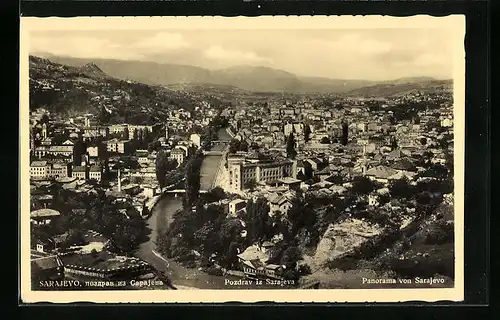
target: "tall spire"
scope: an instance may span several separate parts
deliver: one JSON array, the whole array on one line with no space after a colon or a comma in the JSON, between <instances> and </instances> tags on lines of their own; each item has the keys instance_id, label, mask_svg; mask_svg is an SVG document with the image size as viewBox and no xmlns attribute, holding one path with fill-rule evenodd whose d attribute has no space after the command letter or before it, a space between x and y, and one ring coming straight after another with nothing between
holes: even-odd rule
<instances>
[{"instance_id":1,"label":"tall spire","mask_svg":"<svg viewBox=\"0 0 500 320\"><path fill-rule=\"evenodd\" d=\"M366 155L366 143L363 143L363 152L362 169L362 174L365 175L366 173L366 166L367 162Z\"/></svg>"},{"instance_id":2,"label":"tall spire","mask_svg":"<svg viewBox=\"0 0 500 320\"><path fill-rule=\"evenodd\" d=\"M45 139L48 137L47 128L47 124L45 123L43 123L42 128L42 138Z\"/></svg>"},{"instance_id":3,"label":"tall spire","mask_svg":"<svg viewBox=\"0 0 500 320\"><path fill-rule=\"evenodd\" d=\"M118 172L118 192L121 193L121 170L119 167Z\"/></svg>"}]
</instances>

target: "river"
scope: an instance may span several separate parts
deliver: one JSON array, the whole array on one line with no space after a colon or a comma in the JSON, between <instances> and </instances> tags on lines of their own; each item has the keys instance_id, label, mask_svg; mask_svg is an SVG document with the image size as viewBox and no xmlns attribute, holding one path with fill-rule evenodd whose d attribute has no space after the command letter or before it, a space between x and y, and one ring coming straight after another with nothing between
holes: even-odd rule
<instances>
[{"instance_id":1,"label":"river","mask_svg":"<svg viewBox=\"0 0 500 320\"><path fill-rule=\"evenodd\" d=\"M200 169L200 190L210 190L214 181L220 161L222 156L220 155L205 155L202 165Z\"/></svg>"},{"instance_id":2,"label":"river","mask_svg":"<svg viewBox=\"0 0 500 320\"><path fill-rule=\"evenodd\" d=\"M160 256L155 250L155 243L159 230L166 230L173 219L173 214L177 211L182 208L182 198L168 195L162 197L154 207L150 216L147 221L148 226L151 230L150 239L141 245L137 253L140 258L150 263L153 267L167 275L171 280L174 286L184 289L237 289L242 287L234 286L228 287L224 284L225 279L236 280L239 278L228 276L213 276L195 269L185 267L174 261ZM207 156L203 162L201 170L201 179L200 183L202 188L211 186L220 157L221 156ZM226 141L231 138L224 128L219 131L219 138Z\"/></svg>"},{"instance_id":3,"label":"river","mask_svg":"<svg viewBox=\"0 0 500 320\"><path fill-rule=\"evenodd\" d=\"M218 139L221 141L228 141L228 142L232 140L231 136L229 134L226 129L223 128L218 131Z\"/></svg>"}]
</instances>

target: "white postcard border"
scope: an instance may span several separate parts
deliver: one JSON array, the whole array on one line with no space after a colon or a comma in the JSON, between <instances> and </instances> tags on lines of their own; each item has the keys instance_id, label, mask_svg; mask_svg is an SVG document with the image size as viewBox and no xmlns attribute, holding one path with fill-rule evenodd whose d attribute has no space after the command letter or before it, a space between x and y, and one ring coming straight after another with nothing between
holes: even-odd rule
<instances>
[{"instance_id":1,"label":"white postcard border","mask_svg":"<svg viewBox=\"0 0 500 320\"><path fill-rule=\"evenodd\" d=\"M20 266L21 272L20 295L23 303L44 302L60 303L79 302L114 303L213 303L234 301L241 302L347 302L462 301L464 297L464 216L465 102L465 51L464 47L465 25L465 15L452 15L445 17L435 17L419 15L410 17L366 16L305 16L227 17L105 17L43 18L21 17L20 52L20 180L20 209L21 237L20 242L21 262ZM30 276L30 210L29 167L29 71L29 30L84 30L99 29L130 30L211 28L216 29L343 29L384 28L422 28L453 28L455 48L454 53L454 155L455 177L454 181L455 221L455 287L447 289L438 288L432 289L361 289L271 290L174 290L154 291L150 290L118 291L32 291Z\"/></svg>"}]
</instances>

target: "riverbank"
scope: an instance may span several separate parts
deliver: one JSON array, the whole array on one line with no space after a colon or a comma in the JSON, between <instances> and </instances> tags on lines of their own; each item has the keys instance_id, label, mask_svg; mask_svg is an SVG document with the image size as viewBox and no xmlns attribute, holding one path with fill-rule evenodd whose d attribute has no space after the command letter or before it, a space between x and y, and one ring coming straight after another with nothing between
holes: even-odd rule
<instances>
[{"instance_id":1,"label":"riverbank","mask_svg":"<svg viewBox=\"0 0 500 320\"><path fill-rule=\"evenodd\" d=\"M173 220L173 216L177 211L182 209L182 198L177 198L167 194L160 194L154 201L147 222L151 232L149 240L141 245L137 253L138 256L152 265L158 270L168 276L174 286L179 289L238 289L249 288L248 285L229 285L228 282L234 283L242 278L230 275L222 276L210 275L200 270L185 267L172 259L168 259L156 251L156 239L160 230L165 231ZM204 159L201 170L202 186L211 187L215 178L216 171L220 161L220 156L210 156ZM226 141L230 141L231 138L226 129L222 129L218 132L220 140Z\"/></svg>"},{"instance_id":2,"label":"riverbank","mask_svg":"<svg viewBox=\"0 0 500 320\"><path fill-rule=\"evenodd\" d=\"M156 250L156 241L159 230L166 230L172 221L174 213L182 208L182 199L167 195L163 195L159 200L154 207L149 218L147 220L148 226L151 230L150 239L141 245L136 255L146 261L158 270L168 276L174 286L179 289L187 288L194 289L227 289L225 283L225 279L236 280L239 278L230 276L226 277L218 276L213 276L199 270L185 267L173 260L162 256Z\"/></svg>"}]
</instances>

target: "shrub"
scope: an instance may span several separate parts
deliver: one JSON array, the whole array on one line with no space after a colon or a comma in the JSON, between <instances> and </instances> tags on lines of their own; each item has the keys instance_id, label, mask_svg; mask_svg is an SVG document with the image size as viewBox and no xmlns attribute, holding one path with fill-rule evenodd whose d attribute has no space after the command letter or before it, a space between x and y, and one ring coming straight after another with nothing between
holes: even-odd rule
<instances>
[{"instance_id":1,"label":"shrub","mask_svg":"<svg viewBox=\"0 0 500 320\"><path fill-rule=\"evenodd\" d=\"M454 223L448 223L444 221L437 221L431 228L425 238L424 243L427 244L443 244L452 241L454 236Z\"/></svg>"},{"instance_id":2,"label":"shrub","mask_svg":"<svg viewBox=\"0 0 500 320\"><path fill-rule=\"evenodd\" d=\"M326 266L330 269L339 269L343 271L357 269L357 259L356 259L352 257L344 257L342 258L328 261Z\"/></svg>"},{"instance_id":3,"label":"shrub","mask_svg":"<svg viewBox=\"0 0 500 320\"><path fill-rule=\"evenodd\" d=\"M302 276L311 274L311 269L309 265L305 264L304 265L300 265L299 269L298 270L300 276Z\"/></svg>"},{"instance_id":4,"label":"shrub","mask_svg":"<svg viewBox=\"0 0 500 320\"><path fill-rule=\"evenodd\" d=\"M207 269L207 273L210 275L217 276L223 276L224 273L223 272L220 268L215 267L211 267Z\"/></svg>"}]
</instances>

